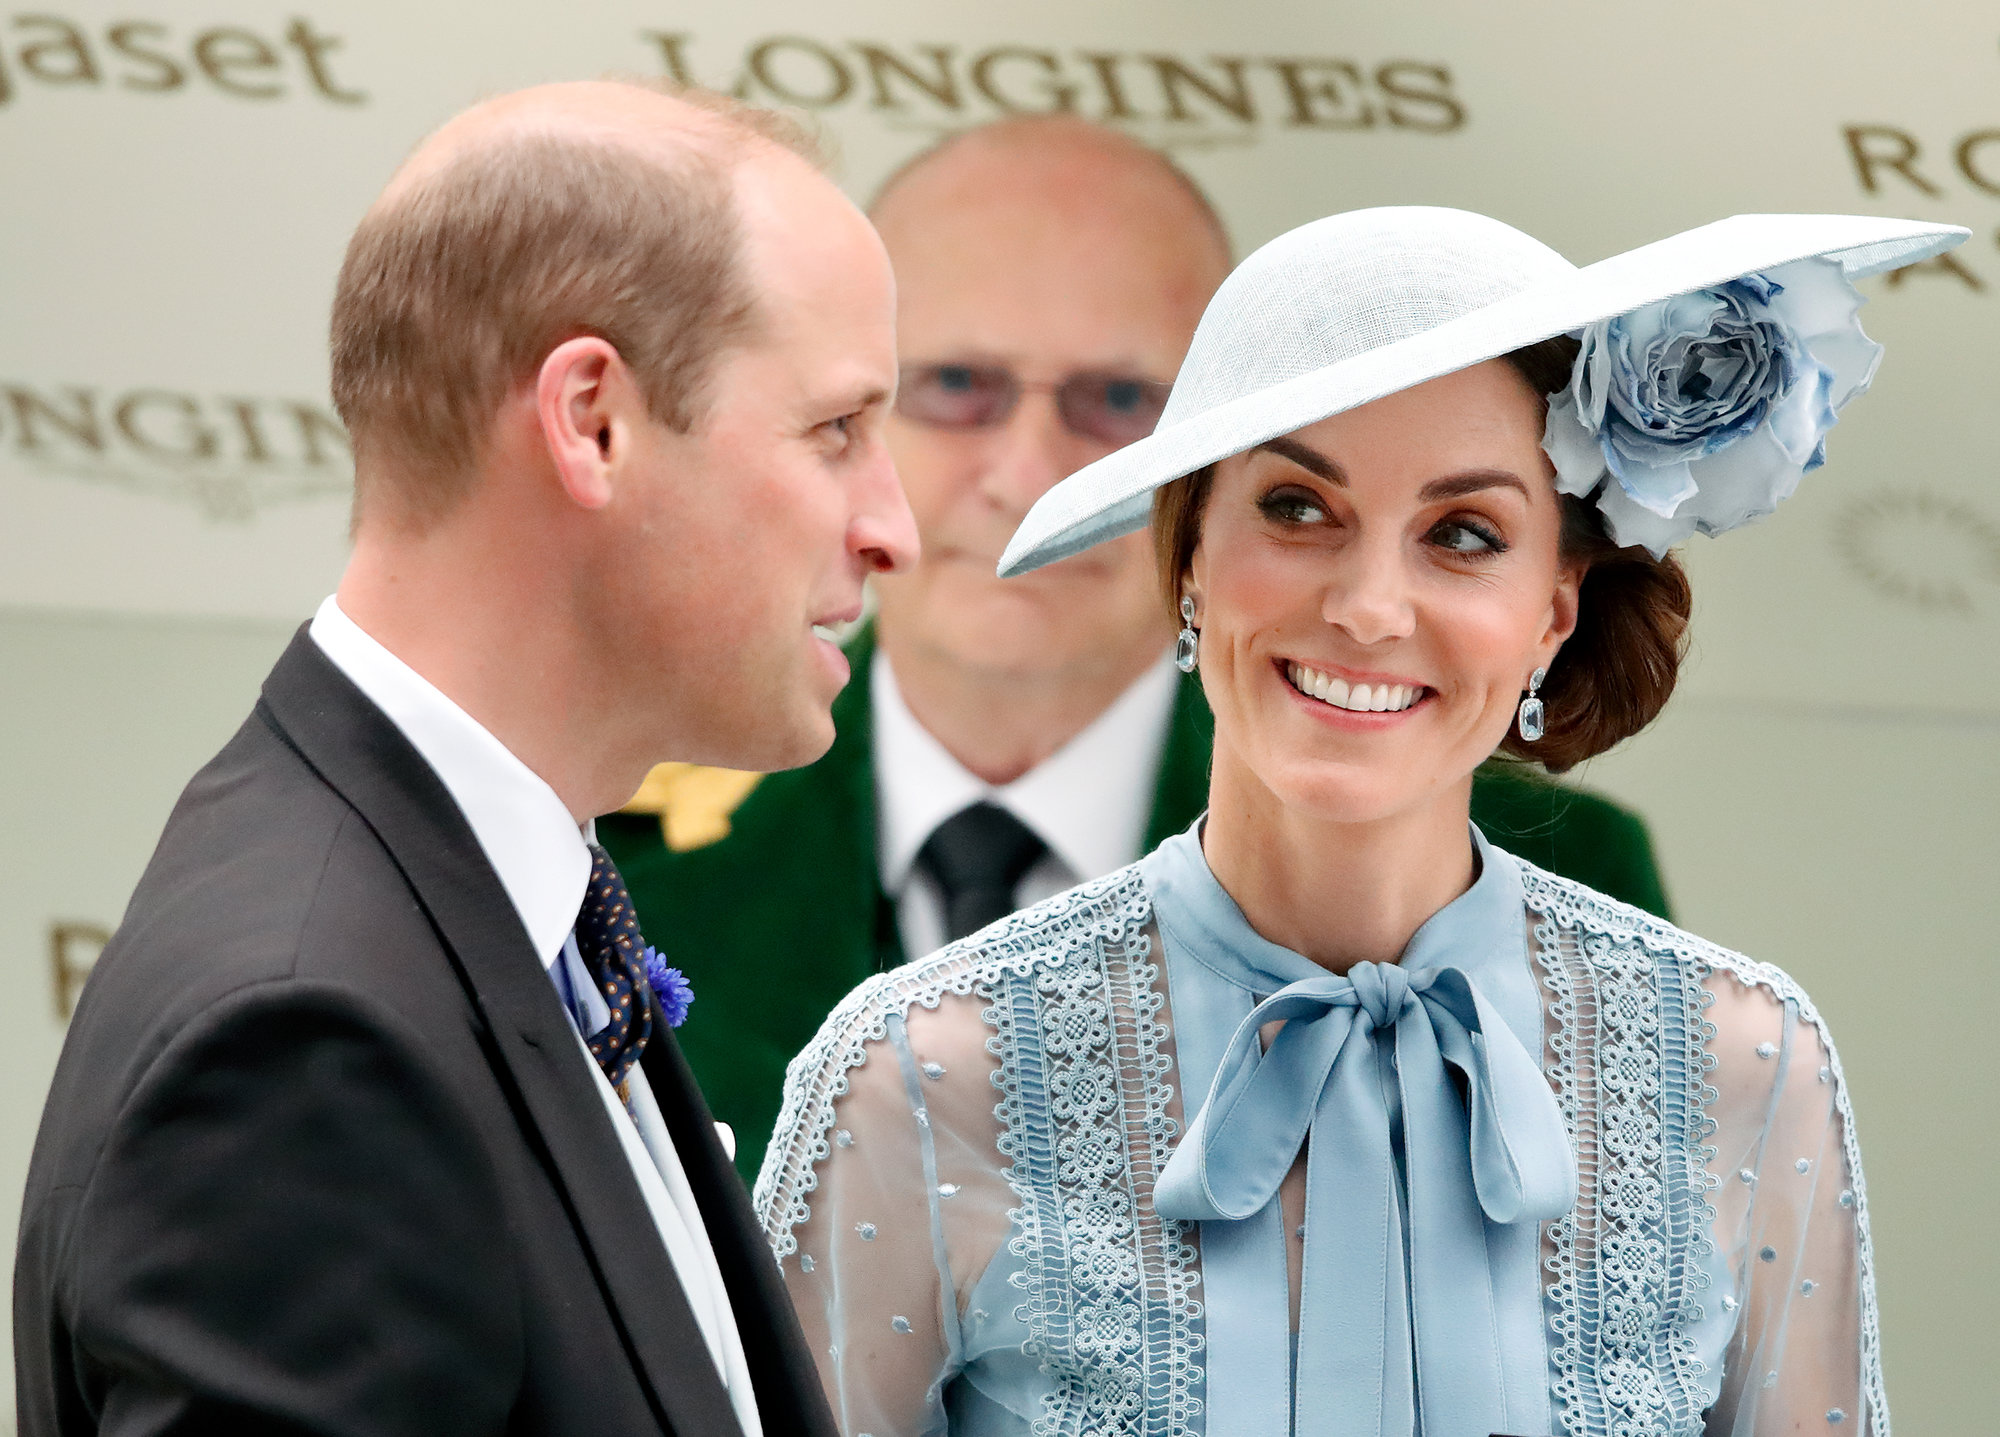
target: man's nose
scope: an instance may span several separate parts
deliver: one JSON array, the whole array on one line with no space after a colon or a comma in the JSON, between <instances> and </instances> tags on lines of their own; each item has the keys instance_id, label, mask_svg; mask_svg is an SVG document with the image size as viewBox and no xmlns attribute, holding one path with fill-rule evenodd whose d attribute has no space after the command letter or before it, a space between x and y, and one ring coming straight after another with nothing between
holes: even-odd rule
<instances>
[{"instance_id":1,"label":"man's nose","mask_svg":"<svg viewBox=\"0 0 2000 1437\"><path fill-rule=\"evenodd\" d=\"M1414 629L1414 605L1400 544L1387 536L1375 541L1364 535L1345 548L1336 561L1334 573L1323 600L1322 616L1328 623L1345 631L1358 645L1370 646L1410 636Z\"/></svg>"},{"instance_id":2,"label":"man's nose","mask_svg":"<svg viewBox=\"0 0 2000 1437\"><path fill-rule=\"evenodd\" d=\"M916 523L886 445L877 443L873 462L868 465L855 487L855 508L849 528L849 548L871 572L900 573L914 567L921 549Z\"/></svg>"},{"instance_id":3,"label":"man's nose","mask_svg":"<svg viewBox=\"0 0 2000 1437\"><path fill-rule=\"evenodd\" d=\"M980 491L1004 512L1020 517L1054 485L1097 455L1080 452L1079 440L1064 425L1053 393L1024 392L1005 421L990 432L979 476Z\"/></svg>"}]
</instances>

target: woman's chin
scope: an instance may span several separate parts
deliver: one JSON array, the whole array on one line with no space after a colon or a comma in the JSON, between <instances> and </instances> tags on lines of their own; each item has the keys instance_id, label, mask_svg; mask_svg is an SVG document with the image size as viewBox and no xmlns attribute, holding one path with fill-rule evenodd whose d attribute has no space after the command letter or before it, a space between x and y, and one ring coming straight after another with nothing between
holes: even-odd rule
<instances>
[{"instance_id":1,"label":"woman's chin","mask_svg":"<svg viewBox=\"0 0 2000 1437\"><path fill-rule=\"evenodd\" d=\"M1386 764L1353 765L1318 763L1291 766L1290 771L1267 778L1267 784L1287 810L1321 823L1348 825L1367 825L1387 821L1436 799L1434 790L1411 783L1409 773L1394 771Z\"/></svg>"}]
</instances>

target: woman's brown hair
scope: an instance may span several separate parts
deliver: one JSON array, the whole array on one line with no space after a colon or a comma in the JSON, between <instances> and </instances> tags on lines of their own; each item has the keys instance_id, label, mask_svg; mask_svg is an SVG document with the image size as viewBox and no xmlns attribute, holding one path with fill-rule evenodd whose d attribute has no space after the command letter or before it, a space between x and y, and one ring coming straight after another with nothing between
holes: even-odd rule
<instances>
[{"instance_id":1,"label":"woman's brown hair","mask_svg":"<svg viewBox=\"0 0 2000 1437\"><path fill-rule=\"evenodd\" d=\"M1499 751L1560 773L1611 748L1646 727L1671 696L1686 649L1692 590L1675 556L1656 559L1644 548L1621 548L1610 537L1594 503L1561 494L1560 558L1584 567L1576 627L1551 664L1540 693L1545 705L1545 737L1529 744L1511 727ZM1202 522L1213 479L1212 465L1158 488L1153 501L1152 528L1165 597L1178 625L1181 584L1200 541ZM1561 336L1503 356L1545 400L1568 385L1578 342Z\"/></svg>"}]
</instances>

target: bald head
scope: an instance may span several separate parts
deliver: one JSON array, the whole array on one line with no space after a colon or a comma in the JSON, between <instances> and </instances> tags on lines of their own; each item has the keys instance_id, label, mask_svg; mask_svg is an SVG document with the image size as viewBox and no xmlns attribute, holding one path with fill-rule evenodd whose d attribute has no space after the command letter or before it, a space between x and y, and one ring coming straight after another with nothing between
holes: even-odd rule
<instances>
[{"instance_id":1,"label":"bald head","mask_svg":"<svg viewBox=\"0 0 2000 1437\"><path fill-rule=\"evenodd\" d=\"M1231 247L1219 215L1193 180L1164 155L1121 132L1069 115L1016 116L949 137L906 163L883 184L869 210L879 229L911 239L939 218L964 218L1003 208L1029 211L1051 224L1065 224L1088 232L1164 223L1197 260L1227 271Z\"/></svg>"},{"instance_id":2,"label":"bald head","mask_svg":"<svg viewBox=\"0 0 2000 1437\"><path fill-rule=\"evenodd\" d=\"M529 380L549 350L580 333L609 338L637 377L656 418L684 431L699 418L704 380L718 354L750 331L757 313L744 271L736 176L745 166L810 174L817 162L809 136L781 116L697 92L674 94L620 81L545 86L496 97L460 114L424 141L394 176L356 230L343 265L332 315L333 396L356 444L356 520L373 507L420 524L444 514L470 485L487 424L510 387Z\"/></svg>"},{"instance_id":3,"label":"bald head","mask_svg":"<svg viewBox=\"0 0 2000 1437\"><path fill-rule=\"evenodd\" d=\"M375 206L389 206L461 157L528 139L557 139L579 144L620 146L670 165L694 155L725 166L749 149L763 144L794 153L818 168L822 162L812 137L791 118L701 90L672 91L630 81L606 80L548 84L495 96L460 113L427 137L398 169Z\"/></svg>"},{"instance_id":4,"label":"bald head","mask_svg":"<svg viewBox=\"0 0 2000 1437\"><path fill-rule=\"evenodd\" d=\"M914 159L887 182L869 211L897 270L903 358L921 362L982 354L1171 380L1203 309L1229 268L1229 248L1218 216L1191 180L1164 156L1117 131L1067 115L1014 118L958 135Z\"/></svg>"},{"instance_id":5,"label":"bald head","mask_svg":"<svg viewBox=\"0 0 2000 1437\"><path fill-rule=\"evenodd\" d=\"M1142 538L1111 543L1017 581L993 577L998 556L1028 508L1060 479L1107 453L1134 431L1134 398L1175 377L1206 304L1229 269L1228 245L1214 211L1189 179L1164 157L1118 132L1069 116L1016 118L959 135L914 160L889 181L870 210L896 271L898 348L905 379L889 438L923 541L912 571L880 582L880 640L914 709L959 757L994 782L1067 739L1154 661L1168 642L1157 605L1152 558ZM970 748L995 728L993 697L1039 690L1072 719L1017 736L1013 761L976 766ZM970 715L963 736L938 731L954 707Z\"/></svg>"}]
</instances>

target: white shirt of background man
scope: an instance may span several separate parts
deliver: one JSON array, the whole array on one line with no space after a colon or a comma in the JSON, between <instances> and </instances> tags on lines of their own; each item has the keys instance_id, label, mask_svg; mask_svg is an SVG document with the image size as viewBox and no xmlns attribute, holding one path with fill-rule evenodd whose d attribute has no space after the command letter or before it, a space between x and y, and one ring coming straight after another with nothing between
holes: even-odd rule
<instances>
[{"instance_id":1,"label":"white shirt of background man","mask_svg":"<svg viewBox=\"0 0 2000 1437\"><path fill-rule=\"evenodd\" d=\"M870 695L879 869L883 891L894 901L905 957L915 959L943 946L947 935L942 898L933 879L915 865L916 855L938 826L974 802L989 801L1007 810L1042 840L1049 850L1016 886L1015 907L1024 907L1136 861L1145 838L1180 676L1166 653L1085 729L1038 766L1006 786L990 786L963 767L913 715L900 694L888 656L878 648L872 658Z\"/></svg>"},{"instance_id":2,"label":"white shirt of background man","mask_svg":"<svg viewBox=\"0 0 2000 1437\"><path fill-rule=\"evenodd\" d=\"M565 986L554 969L559 960L600 1027L609 1010L587 1002L597 994L576 953L573 931L591 876L590 833L579 827L548 784L449 698L355 624L330 596L318 607L309 634L328 658L392 721L435 772L461 811L517 912L539 958L560 995ZM642 1070L635 1068L627 1084L633 1107L629 1114L578 1035L578 1060L592 1073L630 1167L747 1437L761 1437L762 1431L740 1333L696 1199Z\"/></svg>"}]
</instances>

